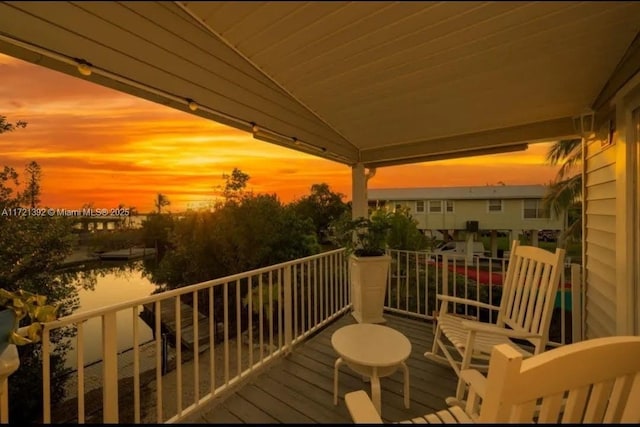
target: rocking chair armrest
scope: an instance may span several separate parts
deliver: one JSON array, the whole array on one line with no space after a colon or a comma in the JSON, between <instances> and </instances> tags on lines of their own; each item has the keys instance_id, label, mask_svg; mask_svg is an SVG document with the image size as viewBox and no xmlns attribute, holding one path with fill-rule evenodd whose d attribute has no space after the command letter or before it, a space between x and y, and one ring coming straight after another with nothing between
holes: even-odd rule
<instances>
[{"instance_id":1,"label":"rocking chair armrest","mask_svg":"<svg viewBox=\"0 0 640 427\"><path fill-rule=\"evenodd\" d=\"M486 394L486 390L487 378L479 371L475 369L466 369L461 371L460 376L461 378L469 387L475 391L478 396L484 399Z\"/></svg>"},{"instance_id":2,"label":"rocking chair armrest","mask_svg":"<svg viewBox=\"0 0 640 427\"><path fill-rule=\"evenodd\" d=\"M380 424L383 422L374 406L372 401L364 390L358 390L358 391L347 393L345 395L345 401L346 405L354 423L359 424Z\"/></svg>"},{"instance_id":3,"label":"rocking chair armrest","mask_svg":"<svg viewBox=\"0 0 640 427\"><path fill-rule=\"evenodd\" d=\"M461 324L466 330L505 336L511 338L525 339L530 338L541 338L541 335L527 332L523 332L498 326L491 324L476 321L466 320L462 320Z\"/></svg>"},{"instance_id":4,"label":"rocking chair armrest","mask_svg":"<svg viewBox=\"0 0 640 427\"><path fill-rule=\"evenodd\" d=\"M476 306L476 307L499 311L500 307L477 301L463 298L450 296L449 295L437 294L437 299L444 301Z\"/></svg>"}]
</instances>

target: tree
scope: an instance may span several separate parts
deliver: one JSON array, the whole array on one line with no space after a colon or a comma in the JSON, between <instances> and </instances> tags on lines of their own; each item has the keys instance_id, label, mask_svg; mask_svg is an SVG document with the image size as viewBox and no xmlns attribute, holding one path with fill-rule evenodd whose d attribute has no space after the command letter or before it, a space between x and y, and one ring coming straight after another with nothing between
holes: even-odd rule
<instances>
[{"instance_id":1,"label":"tree","mask_svg":"<svg viewBox=\"0 0 640 427\"><path fill-rule=\"evenodd\" d=\"M0 288L12 291L20 289L46 296L48 303L60 304L58 314L62 316L69 314L78 306L77 291L69 279L57 273L62 262L71 251L71 222L69 218L59 217L36 217L12 215L3 215L0 209ZM10 408L9 414L11 423L25 424L34 422L41 415L42 390L42 346L38 343L19 347L20 367L9 379ZM52 406L61 401L65 393L65 375L69 372L65 365L65 357L68 346L63 339L72 333L66 327L52 331L50 338L52 345L51 362L52 386L51 390ZM0 173L0 208L5 209L16 208L23 201L23 197L16 191L19 175L12 167L5 166ZM9 124L4 116L0 116L0 134L25 127L26 123Z\"/></svg>"},{"instance_id":2,"label":"tree","mask_svg":"<svg viewBox=\"0 0 640 427\"><path fill-rule=\"evenodd\" d=\"M223 173L222 177L225 182L222 190L222 194L225 200L225 203L236 203L240 201L244 194L245 189L250 176L236 167L235 167L230 175Z\"/></svg>"},{"instance_id":3,"label":"tree","mask_svg":"<svg viewBox=\"0 0 640 427\"><path fill-rule=\"evenodd\" d=\"M162 257L170 245L169 237L174 227L174 217L171 215L162 215L158 213L155 213L147 216L146 220L142 222L142 235L141 239L146 247L152 247L156 248L159 257Z\"/></svg>"},{"instance_id":4,"label":"tree","mask_svg":"<svg viewBox=\"0 0 640 427\"><path fill-rule=\"evenodd\" d=\"M20 198L19 193L15 192L19 185L18 174L13 167L5 166L0 172L0 208L4 209L7 208L14 208L20 205Z\"/></svg>"},{"instance_id":5,"label":"tree","mask_svg":"<svg viewBox=\"0 0 640 427\"><path fill-rule=\"evenodd\" d=\"M163 193L158 193L154 202L155 207L158 214L162 213L162 208L170 205L171 203L166 195L162 194Z\"/></svg>"},{"instance_id":6,"label":"tree","mask_svg":"<svg viewBox=\"0 0 640 427\"><path fill-rule=\"evenodd\" d=\"M124 209L128 209L128 213L124 219L123 223L125 228L133 228L133 217L137 216L139 213L136 207L134 206L128 206L130 207ZM125 206L122 202L119 206L125 207Z\"/></svg>"},{"instance_id":7,"label":"tree","mask_svg":"<svg viewBox=\"0 0 640 427\"><path fill-rule=\"evenodd\" d=\"M42 173L40 165L36 161L32 161L28 163L25 169L25 173L27 176L27 182L25 191L23 196L28 205L32 208L35 208L40 202L40 198L39 198L41 190L40 188L40 184Z\"/></svg>"},{"instance_id":8,"label":"tree","mask_svg":"<svg viewBox=\"0 0 640 427\"><path fill-rule=\"evenodd\" d=\"M430 240L418 229L418 223L411 215L408 208L403 209L397 209L391 214L390 219L391 227L388 239L388 244L390 249L394 249L416 251L427 249Z\"/></svg>"},{"instance_id":9,"label":"tree","mask_svg":"<svg viewBox=\"0 0 640 427\"><path fill-rule=\"evenodd\" d=\"M9 123L7 120L6 116L0 115L0 134L7 132L11 132L16 130L20 128L25 128L27 125L27 123L23 121L18 121L15 123Z\"/></svg>"},{"instance_id":10,"label":"tree","mask_svg":"<svg viewBox=\"0 0 640 427\"><path fill-rule=\"evenodd\" d=\"M244 195L241 203L229 203L212 212L203 211L190 213L183 219L176 221L169 243L171 250L166 253L161 262L158 275L160 281L165 283L171 288L213 279L310 255L319 252L319 248L311 221L298 216L294 210L280 202L275 195Z\"/></svg>"},{"instance_id":11,"label":"tree","mask_svg":"<svg viewBox=\"0 0 640 427\"><path fill-rule=\"evenodd\" d=\"M305 196L293 203L293 208L301 218L310 218L314 225L318 239L322 242L328 230L329 224L341 217L349 208L348 204L343 202L344 194L340 193L332 192L328 184L324 183L311 185L311 193L307 196Z\"/></svg>"},{"instance_id":12,"label":"tree","mask_svg":"<svg viewBox=\"0 0 640 427\"><path fill-rule=\"evenodd\" d=\"M580 214L582 207L582 174L575 171L575 167L581 163L582 157L582 139L572 139L558 141L549 148L546 158L550 165L561 165L554 180L552 181L544 198L544 206L557 215L561 215L567 212L568 218L567 230L559 237L558 245L563 248L568 240L580 240L582 223Z\"/></svg>"}]
</instances>

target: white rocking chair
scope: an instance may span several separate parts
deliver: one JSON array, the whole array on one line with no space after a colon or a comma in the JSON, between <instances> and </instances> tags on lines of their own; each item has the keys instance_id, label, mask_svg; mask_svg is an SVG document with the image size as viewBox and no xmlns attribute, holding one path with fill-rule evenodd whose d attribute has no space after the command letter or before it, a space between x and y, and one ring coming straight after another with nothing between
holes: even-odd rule
<instances>
[{"instance_id":1,"label":"white rocking chair","mask_svg":"<svg viewBox=\"0 0 640 427\"><path fill-rule=\"evenodd\" d=\"M533 352L522 346L516 347L524 357L543 352L546 348L550 323L557 290L562 271L565 252L562 248L553 253L537 247L519 245L519 241L513 241L506 276L503 282L501 302L499 307L480 302L447 295L438 295L437 298L442 301L437 319L432 351L424 353L428 359L450 364L459 378L455 399L451 398L447 399L448 403L462 405L465 386L460 372L470 367L486 372L489 356L494 345L505 343L516 344L511 339L527 340L532 346ZM449 302L498 311L496 324L486 323L469 319L449 310ZM457 352L459 357L453 357L452 346Z\"/></svg>"},{"instance_id":2,"label":"white rocking chair","mask_svg":"<svg viewBox=\"0 0 640 427\"><path fill-rule=\"evenodd\" d=\"M487 378L476 370L463 370L461 376L469 384L469 394L464 409L456 405L436 413L401 422L406 423L482 423L486 424L505 423L640 423L640 336L618 336L614 337L599 338L559 347L523 360L523 354L510 344L499 344L492 350ZM365 391L360 390L345 394L345 401L354 423L382 423L381 419Z\"/></svg>"}]
</instances>

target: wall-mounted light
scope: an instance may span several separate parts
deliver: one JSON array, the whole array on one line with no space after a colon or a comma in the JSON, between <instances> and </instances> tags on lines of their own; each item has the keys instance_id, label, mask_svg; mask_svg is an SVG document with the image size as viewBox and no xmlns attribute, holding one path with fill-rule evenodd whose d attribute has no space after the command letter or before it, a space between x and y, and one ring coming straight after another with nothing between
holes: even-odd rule
<instances>
[{"instance_id":1,"label":"wall-mounted light","mask_svg":"<svg viewBox=\"0 0 640 427\"><path fill-rule=\"evenodd\" d=\"M573 121L574 130L580 135L584 138L587 138L594 135L595 117L595 113L591 110L587 110L580 115L572 117Z\"/></svg>"},{"instance_id":2,"label":"wall-mounted light","mask_svg":"<svg viewBox=\"0 0 640 427\"><path fill-rule=\"evenodd\" d=\"M190 99L185 100L187 101L188 108L192 111L196 111L199 107L197 103L194 100Z\"/></svg>"},{"instance_id":3,"label":"wall-mounted light","mask_svg":"<svg viewBox=\"0 0 640 427\"><path fill-rule=\"evenodd\" d=\"M254 123L251 123L252 127L252 133L256 134L260 132L260 128Z\"/></svg>"},{"instance_id":4,"label":"wall-mounted light","mask_svg":"<svg viewBox=\"0 0 640 427\"><path fill-rule=\"evenodd\" d=\"M90 76L92 73L92 65L84 60L80 60L79 62L78 60L77 66L78 72L82 75L86 76Z\"/></svg>"},{"instance_id":5,"label":"wall-mounted light","mask_svg":"<svg viewBox=\"0 0 640 427\"><path fill-rule=\"evenodd\" d=\"M611 120L605 120L600 126L597 133L597 137L600 141L600 146L605 147L611 145L613 141L613 132L614 134L613 121Z\"/></svg>"}]
</instances>

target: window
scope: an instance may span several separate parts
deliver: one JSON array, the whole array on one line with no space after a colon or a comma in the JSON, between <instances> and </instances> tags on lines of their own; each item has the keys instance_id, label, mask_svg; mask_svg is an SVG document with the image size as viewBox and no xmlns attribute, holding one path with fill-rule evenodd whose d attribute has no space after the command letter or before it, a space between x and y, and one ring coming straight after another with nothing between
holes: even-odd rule
<instances>
[{"instance_id":1,"label":"window","mask_svg":"<svg viewBox=\"0 0 640 427\"><path fill-rule=\"evenodd\" d=\"M429 202L429 213L441 213L442 211L442 201L438 200L432 200L430 201Z\"/></svg>"},{"instance_id":2,"label":"window","mask_svg":"<svg viewBox=\"0 0 640 427\"><path fill-rule=\"evenodd\" d=\"M542 200L536 199L528 199L523 201L523 219L546 219L550 218L550 214L549 210L544 210Z\"/></svg>"},{"instance_id":3,"label":"window","mask_svg":"<svg viewBox=\"0 0 640 427\"><path fill-rule=\"evenodd\" d=\"M424 201L416 201L416 212L424 212L425 205L424 207Z\"/></svg>"},{"instance_id":4,"label":"window","mask_svg":"<svg viewBox=\"0 0 640 427\"><path fill-rule=\"evenodd\" d=\"M494 200L488 200L488 212L502 212L503 210L503 202L502 200L498 200L492 199Z\"/></svg>"},{"instance_id":5,"label":"window","mask_svg":"<svg viewBox=\"0 0 640 427\"><path fill-rule=\"evenodd\" d=\"M454 202L449 200L448 200L446 201L445 202L446 208L446 212L449 213L453 213L454 211Z\"/></svg>"}]
</instances>

